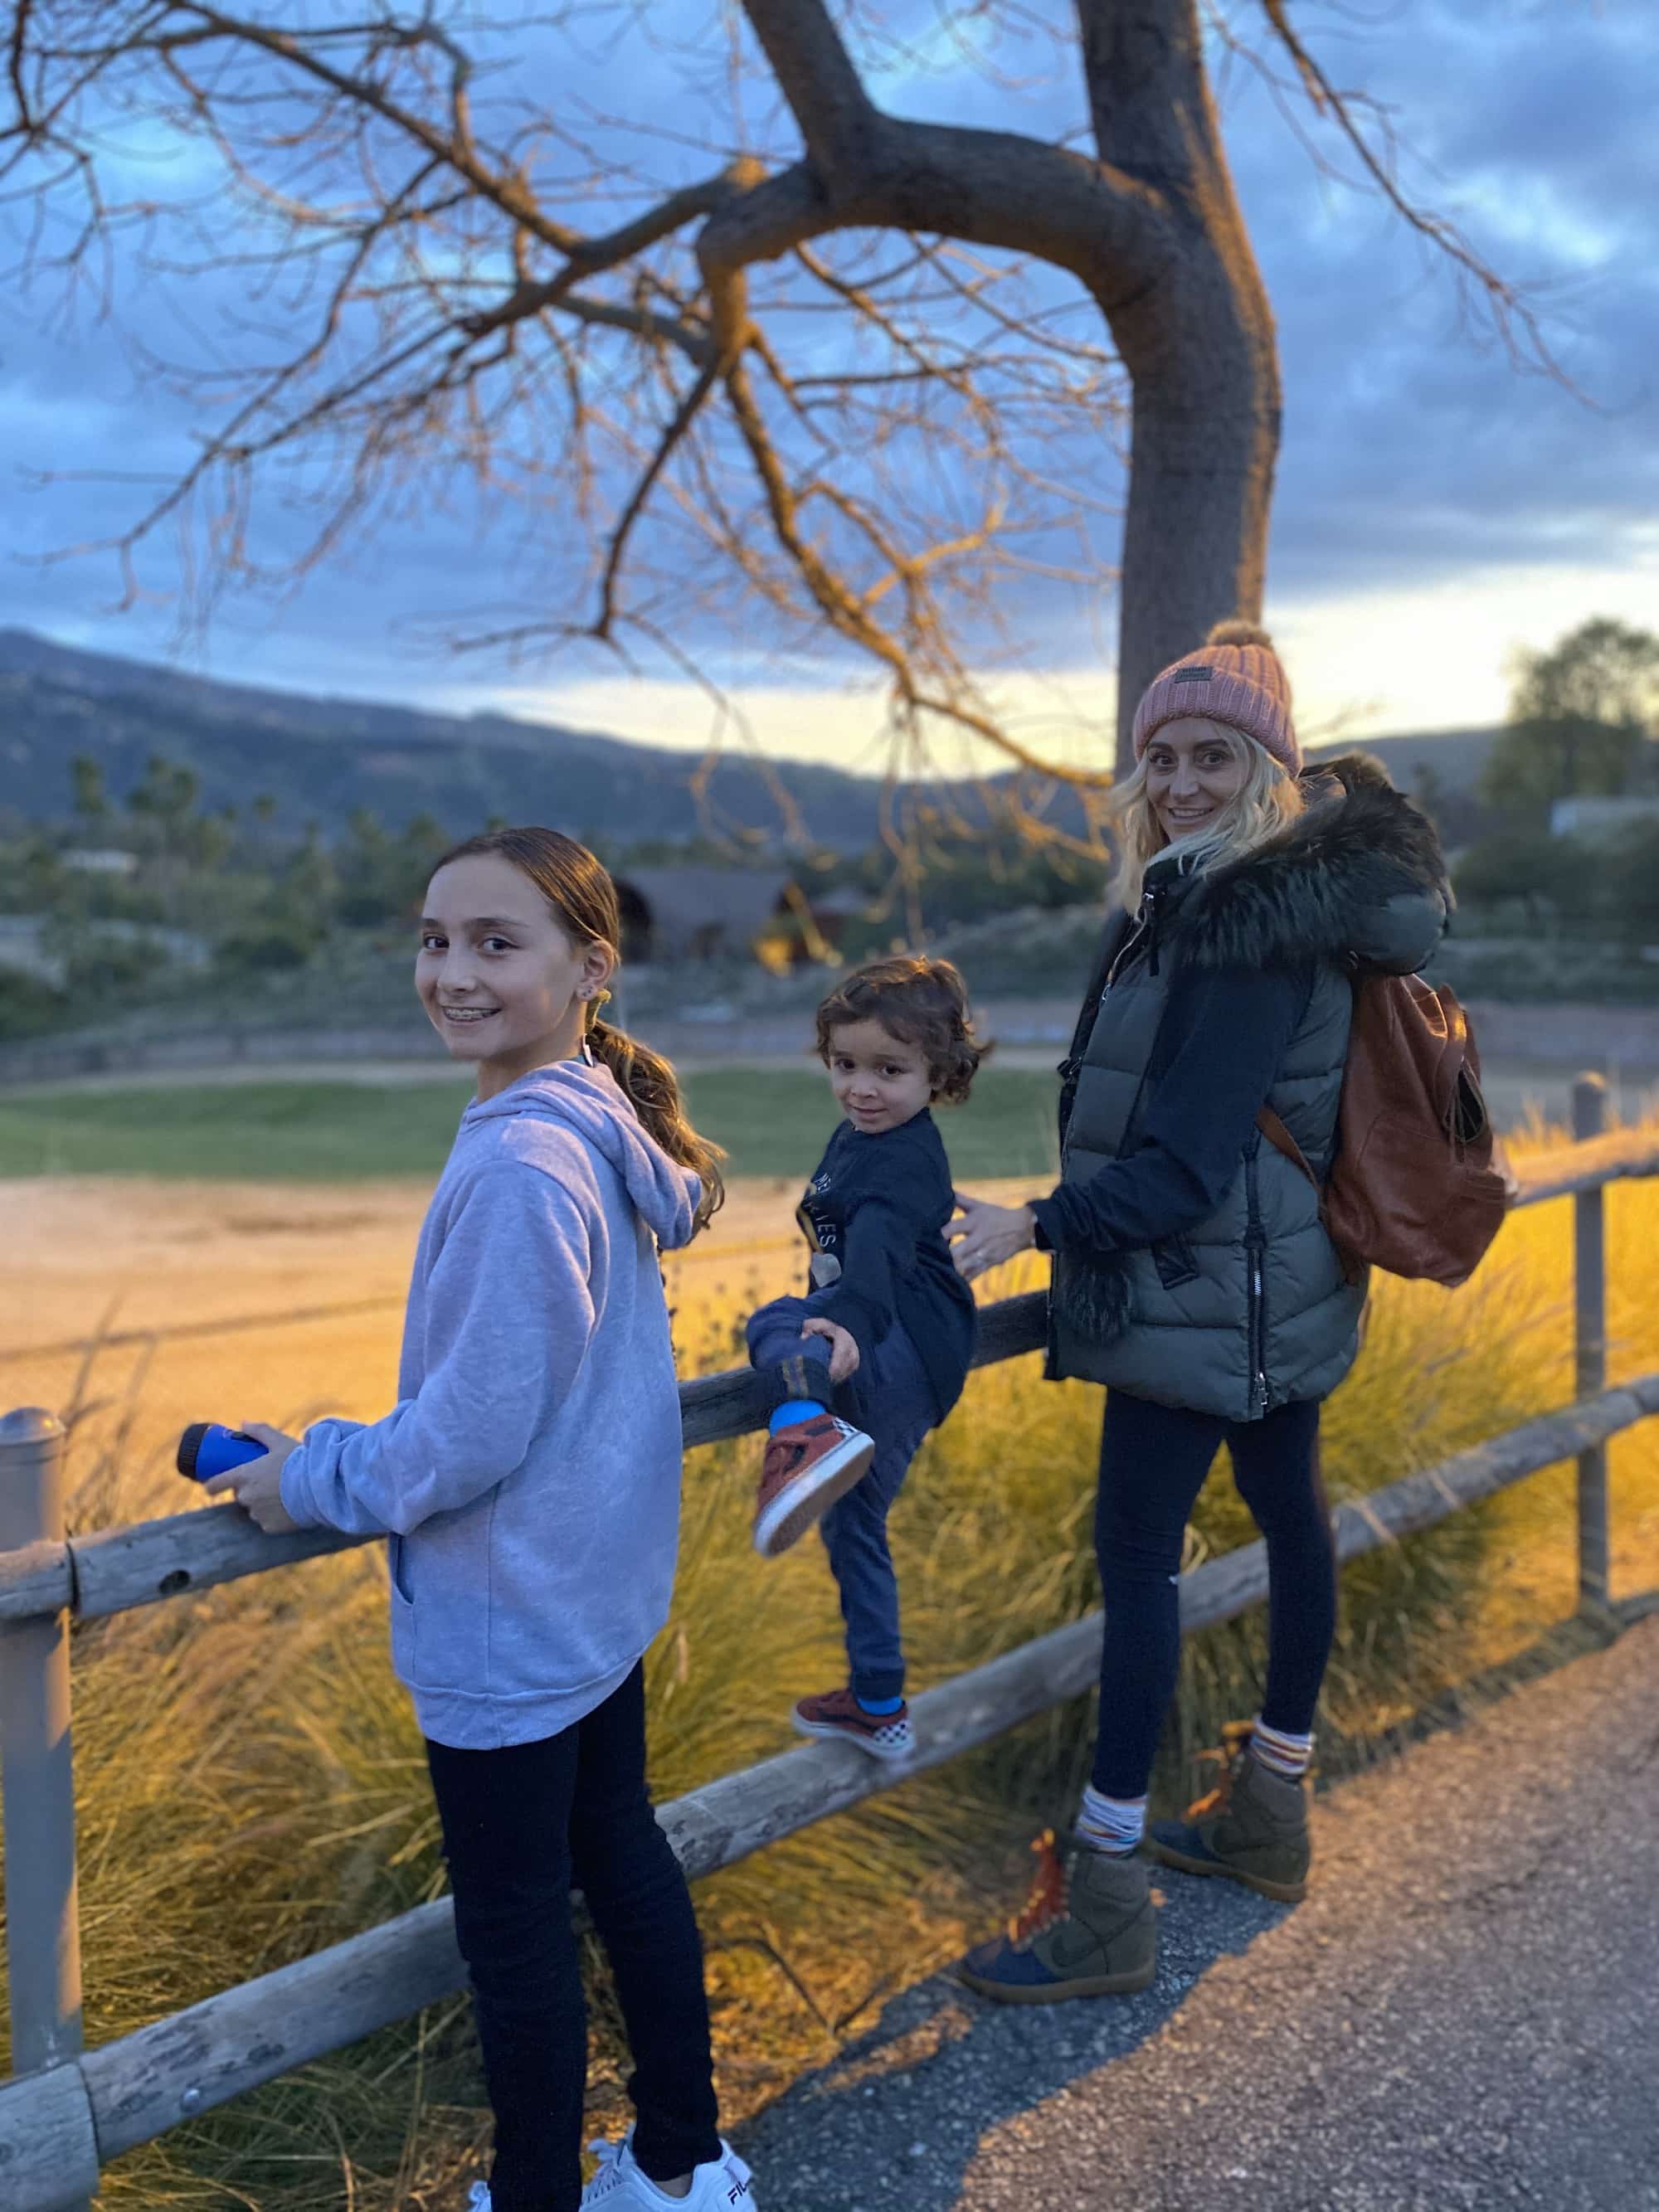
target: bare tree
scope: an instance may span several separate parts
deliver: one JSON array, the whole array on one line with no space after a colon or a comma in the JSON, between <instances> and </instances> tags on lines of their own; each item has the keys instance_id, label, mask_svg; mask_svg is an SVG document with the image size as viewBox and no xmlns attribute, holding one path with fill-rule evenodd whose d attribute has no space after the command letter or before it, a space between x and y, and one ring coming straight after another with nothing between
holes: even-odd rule
<instances>
[{"instance_id":1,"label":"bare tree","mask_svg":"<svg viewBox=\"0 0 1659 2212\"><path fill-rule=\"evenodd\" d=\"M136 504L108 538L136 598L145 545L169 524L201 588L284 586L357 534L407 527L447 503L520 533L523 595L457 615L453 641L523 652L594 640L632 661L700 671L699 641L763 626L776 647L872 663L888 678L894 732L917 749L941 723L990 740L1014 762L1046 765L994 702L1038 590L1076 593L1079 617L1120 556L1119 742L1144 681L1224 614L1258 615L1281 403L1273 322L1222 149L1197 0L536 0L489 15L465 0L13 0L0 169L35 299L130 307L136 270L182 302L169 346L132 341L142 371L190 395L202 427L194 465ZM1351 164L1451 262L1511 344L1537 349L1525 303L1395 181L1383 118L1330 84L1291 21L1289 0L1240 0L1210 31L1322 118ZM871 89L953 40L981 77L1043 53L1054 82L1050 136L902 118Z\"/></svg>"}]
</instances>

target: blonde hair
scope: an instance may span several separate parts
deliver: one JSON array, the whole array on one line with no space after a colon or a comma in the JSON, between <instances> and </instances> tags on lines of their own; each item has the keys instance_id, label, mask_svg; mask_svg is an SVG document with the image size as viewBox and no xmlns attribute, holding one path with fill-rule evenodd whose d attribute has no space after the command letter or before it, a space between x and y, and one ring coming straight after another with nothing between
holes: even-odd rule
<instances>
[{"instance_id":1,"label":"blonde hair","mask_svg":"<svg viewBox=\"0 0 1659 2212\"><path fill-rule=\"evenodd\" d=\"M576 945L602 945L615 956L623 932L615 884L589 849L560 832L535 825L490 830L466 840L441 857L433 871L466 857L497 856L516 866L540 892L566 936ZM696 1229L705 1228L725 1198L721 1148L697 1133L686 1115L672 1065L630 1036L599 1018L599 1007L610 994L602 993L587 1011L584 1038L594 1058L609 1069L647 1133L671 1160L694 1171L702 1191L696 1218Z\"/></svg>"},{"instance_id":2,"label":"blonde hair","mask_svg":"<svg viewBox=\"0 0 1659 2212\"><path fill-rule=\"evenodd\" d=\"M1304 812L1305 801L1300 785L1253 738L1215 722L1211 726L1248 765L1244 783L1212 828L1180 843L1183 862L1198 872L1243 858L1270 842ZM1117 837L1121 861L1110 888L1110 899L1133 915L1139 907L1146 868L1170 843L1147 795L1145 755L1133 770L1109 796L1109 813Z\"/></svg>"}]
</instances>

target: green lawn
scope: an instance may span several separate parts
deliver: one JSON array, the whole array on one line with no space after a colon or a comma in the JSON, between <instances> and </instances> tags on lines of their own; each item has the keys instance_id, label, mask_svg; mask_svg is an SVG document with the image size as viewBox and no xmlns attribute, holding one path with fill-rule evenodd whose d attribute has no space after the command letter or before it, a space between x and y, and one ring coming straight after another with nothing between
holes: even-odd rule
<instances>
[{"instance_id":1,"label":"green lawn","mask_svg":"<svg viewBox=\"0 0 1659 2212\"><path fill-rule=\"evenodd\" d=\"M315 1080L231 1085L40 1092L0 1103L0 1177L97 1173L181 1177L352 1181L374 1176L434 1176L447 1155L466 1089L437 1082L376 1087ZM793 1176L810 1170L837 1116L824 1079L808 1069L715 1070L689 1076L685 1088L696 1124L729 1150L732 1174ZM1045 1173L1053 1164L1054 1078L1044 1070L991 1069L980 1078L971 1104L939 1115L955 1172L962 1179Z\"/></svg>"}]
</instances>

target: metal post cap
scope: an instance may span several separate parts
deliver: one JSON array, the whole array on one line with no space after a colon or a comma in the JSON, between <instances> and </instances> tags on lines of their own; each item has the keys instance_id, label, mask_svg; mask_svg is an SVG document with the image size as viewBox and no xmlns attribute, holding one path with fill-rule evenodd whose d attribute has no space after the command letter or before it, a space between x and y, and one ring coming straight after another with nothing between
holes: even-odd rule
<instances>
[{"instance_id":1,"label":"metal post cap","mask_svg":"<svg viewBox=\"0 0 1659 2212\"><path fill-rule=\"evenodd\" d=\"M27 1407L11 1411L0 1417L0 1448L46 1442L62 1437L66 1434L63 1424L55 1414L42 1407Z\"/></svg>"}]
</instances>

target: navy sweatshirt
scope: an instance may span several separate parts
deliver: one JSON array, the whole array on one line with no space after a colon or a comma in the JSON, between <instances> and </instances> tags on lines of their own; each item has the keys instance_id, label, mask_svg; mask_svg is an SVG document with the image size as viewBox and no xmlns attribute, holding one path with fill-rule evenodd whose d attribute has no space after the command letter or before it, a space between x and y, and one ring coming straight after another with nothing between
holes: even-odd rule
<instances>
[{"instance_id":1,"label":"navy sweatshirt","mask_svg":"<svg viewBox=\"0 0 1659 2212\"><path fill-rule=\"evenodd\" d=\"M1147 1073L1152 1103L1135 1128L1135 1149L1101 1167L1087 1182L1060 1184L1048 1199L1032 1202L1039 1248L1113 1253L1142 1249L1194 1227L1212 1212L1237 1175L1283 1055L1306 1008L1314 980L1311 964L1264 969L1184 968L1172 982ZM1062 1100L1062 1137L1072 1089Z\"/></svg>"},{"instance_id":2,"label":"navy sweatshirt","mask_svg":"<svg viewBox=\"0 0 1659 2212\"><path fill-rule=\"evenodd\" d=\"M891 1130L866 1134L845 1121L838 1127L804 1194L797 1217L813 1251L813 1310L849 1332L865 1360L898 1317L918 1352L936 1402L936 1419L942 1421L961 1395L975 1339L976 1315L972 1292L958 1273L942 1232L955 1212L953 1183L944 1146L930 1110Z\"/></svg>"}]
</instances>

